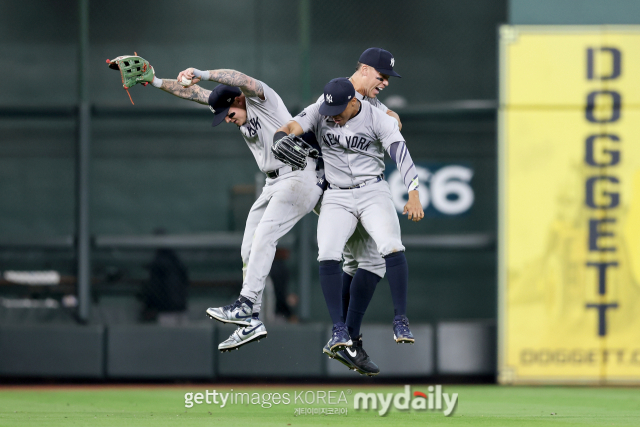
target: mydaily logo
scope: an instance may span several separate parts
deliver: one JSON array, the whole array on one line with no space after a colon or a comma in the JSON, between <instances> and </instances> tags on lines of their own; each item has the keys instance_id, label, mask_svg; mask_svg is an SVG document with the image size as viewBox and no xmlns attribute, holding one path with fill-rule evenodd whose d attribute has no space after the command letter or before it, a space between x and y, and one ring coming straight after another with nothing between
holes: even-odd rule
<instances>
[{"instance_id":1,"label":"mydaily logo","mask_svg":"<svg viewBox=\"0 0 640 427\"><path fill-rule=\"evenodd\" d=\"M442 392L442 385L430 386L427 389L427 394L421 391L415 391L411 395L411 389L409 385L405 385L404 392L400 393L362 393L356 393L354 397L354 409L357 410L361 409L366 410L372 409L377 410L380 416L385 416L388 412L392 404L398 410L407 410L411 409L416 411L437 410L439 411L443 409L443 401L447 408L443 412L444 416L448 416L452 414L457 404L458 394L453 392L451 395Z\"/></svg>"}]
</instances>

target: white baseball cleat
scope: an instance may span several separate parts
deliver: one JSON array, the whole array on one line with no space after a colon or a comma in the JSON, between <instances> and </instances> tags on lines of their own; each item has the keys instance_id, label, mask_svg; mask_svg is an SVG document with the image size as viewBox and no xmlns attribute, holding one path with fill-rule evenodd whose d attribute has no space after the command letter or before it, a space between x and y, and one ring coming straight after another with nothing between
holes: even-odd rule
<instances>
[{"instance_id":1,"label":"white baseball cleat","mask_svg":"<svg viewBox=\"0 0 640 427\"><path fill-rule=\"evenodd\" d=\"M218 348L221 352L230 351L237 348L254 341L258 341L263 338L267 338L267 332L263 323L257 318L251 318L251 323L249 326L241 327L234 331L227 340L219 344Z\"/></svg>"},{"instance_id":2,"label":"white baseball cleat","mask_svg":"<svg viewBox=\"0 0 640 427\"><path fill-rule=\"evenodd\" d=\"M241 297L232 304L223 307L213 308L209 308L205 311L209 317L224 323L231 323L245 326L249 326L251 323L251 318L253 310L251 301L243 297Z\"/></svg>"}]
</instances>

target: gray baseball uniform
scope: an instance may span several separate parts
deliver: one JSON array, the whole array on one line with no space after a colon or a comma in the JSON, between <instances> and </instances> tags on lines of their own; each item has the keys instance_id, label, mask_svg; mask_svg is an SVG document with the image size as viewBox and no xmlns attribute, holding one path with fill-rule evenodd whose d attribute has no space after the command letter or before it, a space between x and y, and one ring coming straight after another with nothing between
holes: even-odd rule
<instances>
[{"instance_id":1,"label":"gray baseball uniform","mask_svg":"<svg viewBox=\"0 0 640 427\"><path fill-rule=\"evenodd\" d=\"M278 240L286 234L301 218L312 210L323 191L316 185L317 179L315 170L316 160L308 159L307 169L300 171L294 171L288 166L276 159L271 152L271 145L274 135L279 127L291 120L291 116L278 94L262 81L265 100L255 97L246 97L247 122L239 128L261 171L276 177L266 179L266 183L260 196L253 205L248 216L244 233L241 251L243 263L243 287L240 294L254 302L253 312L259 312L266 278L272 265Z\"/></svg>"},{"instance_id":2,"label":"gray baseball uniform","mask_svg":"<svg viewBox=\"0 0 640 427\"><path fill-rule=\"evenodd\" d=\"M341 260L345 244L354 231L358 220L375 241L379 253L383 256L404 250L400 237L400 227L388 184L381 179L384 168L384 151L388 150L401 169L405 157L410 160L397 121L366 102L360 102L360 111L343 126L337 125L330 118L320 115L319 110L322 100L308 107L294 119L302 128L304 132L313 131L321 144L327 180L330 184L324 195L318 226L319 261L332 260ZM417 177L407 171L410 181L405 180L410 190L418 186Z\"/></svg>"},{"instance_id":3,"label":"gray baseball uniform","mask_svg":"<svg viewBox=\"0 0 640 427\"><path fill-rule=\"evenodd\" d=\"M355 231L348 240L343 251L343 271L353 277L356 273L357 269L361 268L377 275L383 278L386 272L386 265L385 261L379 253L375 242L367 232L360 222L358 222ZM363 95L356 91L355 95L359 100L368 102L368 103L386 113L389 109L377 98L371 98ZM323 100L323 94L316 101L321 103Z\"/></svg>"},{"instance_id":4,"label":"gray baseball uniform","mask_svg":"<svg viewBox=\"0 0 640 427\"><path fill-rule=\"evenodd\" d=\"M386 265L385 260L380 256L375 242L367 232L359 221L355 231L346 243L343 253L344 260L343 265L343 271L353 277L359 267L372 273L384 278L386 271ZM371 98L363 95L356 91L355 95L359 100L368 102L368 103L386 113L389 109L377 98Z\"/></svg>"}]
</instances>

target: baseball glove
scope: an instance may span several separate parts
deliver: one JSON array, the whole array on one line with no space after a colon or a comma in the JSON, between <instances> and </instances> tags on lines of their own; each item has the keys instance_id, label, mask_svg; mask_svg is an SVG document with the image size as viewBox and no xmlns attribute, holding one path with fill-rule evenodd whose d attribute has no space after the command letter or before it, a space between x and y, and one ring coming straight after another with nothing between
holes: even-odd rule
<instances>
[{"instance_id":1,"label":"baseball glove","mask_svg":"<svg viewBox=\"0 0 640 427\"><path fill-rule=\"evenodd\" d=\"M109 68L120 71L123 85L123 87L128 93L128 89L139 83L143 84L145 86L153 81L154 75L154 70L150 63L136 54L134 55L124 55L111 60L107 59L106 61Z\"/></svg>"},{"instance_id":2,"label":"baseball glove","mask_svg":"<svg viewBox=\"0 0 640 427\"><path fill-rule=\"evenodd\" d=\"M290 134L274 142L271 149L275 157L279 160L295 169L305 169L307 164L307 157L318 158L319 154L318 150L314 148L301 138L292 134Z\"/></svg>"}]
</instances>

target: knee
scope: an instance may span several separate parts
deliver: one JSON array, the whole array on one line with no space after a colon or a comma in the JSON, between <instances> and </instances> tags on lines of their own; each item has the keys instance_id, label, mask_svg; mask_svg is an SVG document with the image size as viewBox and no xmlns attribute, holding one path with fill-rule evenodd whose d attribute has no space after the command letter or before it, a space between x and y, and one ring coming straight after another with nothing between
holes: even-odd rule
<instances>
[{"instance_id":1,"label":"knee","mask_svg":"<svg viewBox=\"0 0 640 427\"><path fill-rule=\"evenodd\" d=\"M258 229L254 235L251 246L251 251L259 251L263 248L269 247L270 246L275 247L277 242L273 235L265 230Z\"/></svg>"},{"instance_id":2,"label":"knee","mask_svg":"<svg viewBox=\"0 0 640 427\"><path fill-rule=\"evenodd\" d=\"M319 266L319 271L320 275L326 275L339 274L341 273L340 266L340 261L334 260L323 260L325 261L320 261Z\"/></svg>"},{"instance_id":3,"label":"knee","mask_svg":"<svg viewBox=\"0 0 640 427\"><path fill-rule=\"evenodd\" d=\"M395 252L384 256L385 262L387 268L397 266L397 265L406 264L406 258L404 253L403 251L401 252Z\"/></svg>"},{"instance_id":4,"label":"knee","mask_svg":"<svg viewBox=\"0 0 640 427\"><path fill-rule=\"evenodd\" d=\"M400 240L394 240L382 245L378 245L378 251L384 259L397 253L404 253L405 249Z\"/></svg>"},{"instance_id":5,"label":"knee","mask_svg":"<svg viewBox=\"0 0 640 427\"><path fill-rule=\"evenodd\" d=\"M334 261L339 262L342 260L342 250L328 247L320 247L319 251L318 262L330 261Z\"/></svg>"}]
</instances>

